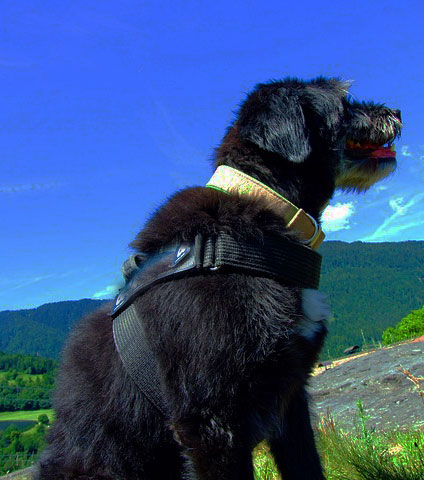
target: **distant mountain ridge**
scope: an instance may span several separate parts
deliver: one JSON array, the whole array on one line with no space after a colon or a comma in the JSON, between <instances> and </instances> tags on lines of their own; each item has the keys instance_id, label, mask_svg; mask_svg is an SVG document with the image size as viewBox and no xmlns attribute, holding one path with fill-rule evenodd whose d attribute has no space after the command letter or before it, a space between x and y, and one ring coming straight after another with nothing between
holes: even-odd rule
<instances>
[{"instance_id":1,"label":"distant mountain ridge","mask_svg":"<svg viewBox=\"0 0 424 480\"><path fill-rule=\"evenodd\" d=\"M328 241L321 246L320 252L323 256L322 276L319 289L327 295L332 311L332 316L329 327L330 332L324 348L322 358L339 356L347 346L375 340L380 340L382 332L390 325L394 325L412 310L421 307L424 303L424 241L373 243ZM0 312L0 351L12 353L24 353L54 358L58 357L64 341L73 325L84 315L104 304L105 300L84 299L76 301L66 301L46 304L34 309Z\"/></svg>"},{"instance_id":2,"label":"distant mountain ridge","mask_svg":"<svg viewBox=\"0 0 424 480\"><path fill-rule=\"evenodd\" d=\"M0 351L8 353L22 353L52 358L58 358L64 342L72 327L83 316L97 309L108 301L104 300L83 299L75 301L64 301L45 304L33 309L28 309L11 311L9 310L0 312Z\"/></svg>"}]
</instances>

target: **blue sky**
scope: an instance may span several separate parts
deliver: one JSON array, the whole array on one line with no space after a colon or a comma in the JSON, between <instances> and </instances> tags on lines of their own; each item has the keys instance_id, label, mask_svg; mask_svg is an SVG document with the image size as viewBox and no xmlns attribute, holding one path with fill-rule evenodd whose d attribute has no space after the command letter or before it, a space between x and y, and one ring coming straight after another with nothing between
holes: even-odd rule
<instances>
[{"instance_id":1,"label":"blue sky","mask_svg":"<svg viewBox=\"0 0 424 480\"><path fill-rule=\"evenodd\" d=\"M405 126L401 141L397 145L399 167L396 173L363 195L336 194L323 218L328 240L400 241L424 239L424 94L423 32L424 4L420 1L281 2L220 1L81 1L3 0L0 33L0 222L2 233L0 237L0 309L30 308L48 302L72 299L110 297L121 281L120 265L130 252L127 246L155 208L178 188L206 183L212 172L210 159L243 96L258 82L292 76L311 78L319 75L336 76L354 81L350 92L358 99L379 101L401 109Z\"/></svg>"}]
</instances>

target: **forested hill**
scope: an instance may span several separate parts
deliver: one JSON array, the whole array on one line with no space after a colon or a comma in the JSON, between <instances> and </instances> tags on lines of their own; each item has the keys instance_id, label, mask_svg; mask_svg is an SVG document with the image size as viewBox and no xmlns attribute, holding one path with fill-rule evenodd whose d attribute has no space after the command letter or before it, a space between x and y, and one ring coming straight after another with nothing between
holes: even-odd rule
<instances>
[{"instance_id":1,"label":"forested hill","mask_svg":"<svg viewBox=\"0 0 424 480\"><path fill-rule=\"evenodd\" d=\"M58 358L64 341L73 325L84 315L96 309L106 301L83 299L76 301L67 301L45 304L37 308L21 310L0 312L0 351L12 353L22 353L52 358Z\"/></svg>"},{"instance_id":2,"label":"forested hill","mask_svg":"<svg viewBox=\"0 0 424 480\"><path fill-rule=\"evenodd\" d=\"M395 325L406 315L424 304L424 241L407 241L409 242L365 243L325 242L319 252L324 256L320 289L326 293L332 309L332 319L329 327L330 333L323 351L323 358L330 356L339 356L347 346L354 344L363 344L363 335L367 342L378 341L387 326Z\"/></svg>"},{"instance_id":3,"label":"forested hill","mask_svg":"<svg viewBox=\"0 0 424 480\"><path fill-rule=\"evenodd\" d=\"M333 314L330 324L330 333L323 351L323 358L340 355L345 348L353 344L362 344L364 336L367 342L380 340L382 332L389 326L396 325L407 313L424 305L424 241L416 242L411 241L396 243L365 243L325 242L320 249L323 259L323 264L320 288L327 295ZM43 305L35 309L0 312L0 351L15 353L27 353L56 358L72 325L84 314L97 308L105 301L86 300L68 301Z\"/></svg>"}]
</instances>

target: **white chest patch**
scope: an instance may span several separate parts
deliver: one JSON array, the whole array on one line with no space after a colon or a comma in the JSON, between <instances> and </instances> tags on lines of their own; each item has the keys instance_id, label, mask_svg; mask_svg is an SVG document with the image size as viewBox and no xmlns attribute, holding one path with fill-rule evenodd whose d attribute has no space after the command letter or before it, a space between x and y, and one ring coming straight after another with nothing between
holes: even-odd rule
<instances>
[{"instance_id":1,"label":"white chest patch","mask_svg":"<svg viewBox=\"0 0 424 480\"><path fill-rule=\"evenodd\" d=\"M302 289L302 305L303 317L297 324L297 329L298 333L307 339L312 341L317 333L320 333L323 329L327 320L330 316L331 311L327 302L324 294L314 289Z\"/></svg>"}]
</instances>

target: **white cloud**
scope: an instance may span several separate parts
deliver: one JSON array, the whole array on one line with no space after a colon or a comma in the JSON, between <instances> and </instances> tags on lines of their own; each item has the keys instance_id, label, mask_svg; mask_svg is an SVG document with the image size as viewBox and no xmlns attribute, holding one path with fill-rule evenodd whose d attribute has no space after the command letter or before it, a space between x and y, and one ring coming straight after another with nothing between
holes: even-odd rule
<instances>
[{"instance_id":1,"label":"white cloud","mask_svg":"<svg viewBox=\"0 0 424 480\"><path fill-rule=\"evenodd\" d=\"M322 227L324 231L329 232L336 231L344 229L350 229L349 218L355 213L355 208L353 202L347 203L338 203L334 206L329 205L324 211L322 215Z\"/></svg>"},{"instance_id":2,"label":"white cloud","mask_svg":"<svg viewBox=\"0 0 424 480\"><path fill-rule=\"evenodd\" d=\"M32 191L49 190L63 186L63 184L55 181L51 181L53 182L37 183L26 184L8 185L0 185L0 193L19 193L21 192Z\"/></svg>"},{"instance_id":3,"label":"white cloud","mask_svg":"<svg viewBox=\"0 0 424 480\"><path fill-rule=\"evenodd\" d=\"M398 197L394 197L389 200L389 205L392 209L397 215L404 215L412 204L410 202L406 205L402 205L403 201L404 201L404 197L400 196Z\"/></svg>"},{"instance_id":4,"label":"white cloud","mask_svg":"<svg viewBox=\"0 0 424 480\"><path fill-rule=\"evenodd\" d=\"M378 185L374 187L375 191L379 193L380 192L388 189L388 186L386 185Z\"/></svg>"},{"instance_id":5,"label":"white cloud","mask_svg":"<svg viewBox=\"0 0 424 480\"><path fill-rule=\"evenodd\" d=\"M56 274L52 273L53 274L42 275L32 276L34 277L27 278L21 281L19 279L16 283L18 284L13 285L10 287L5 289L6 291L10 290L14 290L26 287L33 284L40 282L44 280L52 278L57 276Z\"/></svg>"},{"instance_id":6,"label":"white cloud","mask_svg":"<svg viewBox=\"0 0 424 480\"><path fill-rule=\"evenodd\" d=\"M400 196L390 198L389 205L392 209L394 213L384 220L382 224L376 229L374 233L361 239L364 241L371 241L390 240L391 237L406 229L415 227L424 224L424 219L415 219L413 215L409 215L407 219L405 216L407 212L424 198L424 193L417 193L408 202L404 204L404 197ZM398 217L403 217L401 224L397 224ZM420 216L422 212L421 208L418 213Z\"/></svg>"},{"instance_id":7,"label":"white cloud","mask_svg":"<svg viewBox=\"0 0 424 480\"><path fill-rule=\"evenodd\" d=\"M80 274L80 269L71 269L73 270L62 271L59 273L57 272L46 274L33 275L24 277L16 277L10 278L6 275L0 278L0 287L1 292L5 292L27 287L43 281L52 279L63 279L75 274ZM57 280L53 281L57 284Z\"/></svg>"},{"instance_id":8,"label":"white cloud","mask_svg":"<svg viewBox=\"0 0 424 480\"><path fill-rule=\"evenodd\" d=\"M96 299L99 298L112 298L118 293L119 287L120 286L114 285L108 285L102 290L97 292L92 295L92 298Z\"/></svg>"},{"instance_id":9,"label":"white cloud","mask_svg":"<svg viewBox=\"0 0 424 480\"><path fill-rule=\"evenodd\" d=\"M398 234L403 231L411 228L418 227L424 225L424 218L420 218L422 219L412 220L406 223L399 225L394 225L388 228L383 232L379 234L381 235L377 238L375 240L387 239L389 241L391 236L397 235Z\"/></svg>"},{"instance_id":10,"label":"white cloud","mask_svg":"<svg viewBox=\"0 0 424 480\"><path fill-rule=\"evenodd\" d=\"M407 145L403 145L400 152L402 156L411 157L412 157L412 153L410 152L409 151L409 146Z\"/></svg>"}]
</instances>

